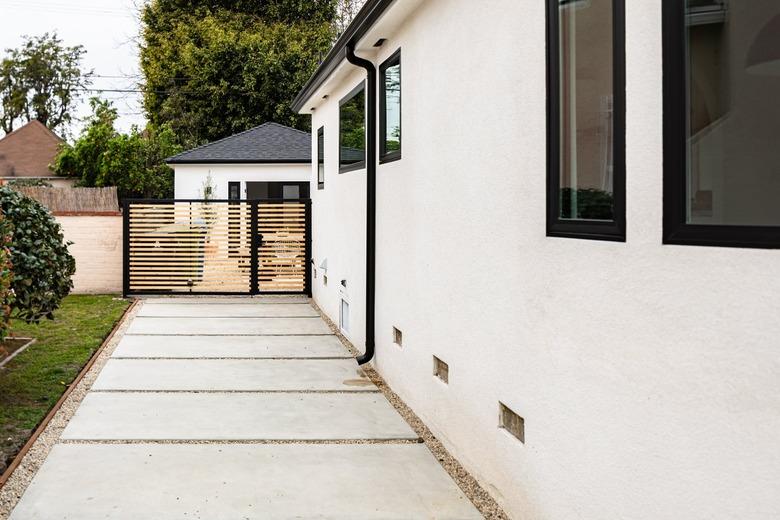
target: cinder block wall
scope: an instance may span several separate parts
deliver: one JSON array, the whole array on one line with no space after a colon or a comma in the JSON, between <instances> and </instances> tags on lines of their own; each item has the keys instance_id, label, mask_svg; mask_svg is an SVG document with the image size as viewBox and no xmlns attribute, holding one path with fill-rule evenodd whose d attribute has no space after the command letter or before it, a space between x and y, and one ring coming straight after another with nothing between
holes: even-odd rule
<instances>
[{"instance_id":1,"label":"cinder block wall","mask_svg":"<svg viewBox=\"0 0 780 520\"><path fill-rule=\"evenodd\" d=\"M75 216L56 216L56 220L60 223L66 240L73 242L68 249L76 260L76 272L73 278L74 286L73 293L79 294L122 293L122 215L110 216L77 215Z\"/></svg>"}]
</instances>

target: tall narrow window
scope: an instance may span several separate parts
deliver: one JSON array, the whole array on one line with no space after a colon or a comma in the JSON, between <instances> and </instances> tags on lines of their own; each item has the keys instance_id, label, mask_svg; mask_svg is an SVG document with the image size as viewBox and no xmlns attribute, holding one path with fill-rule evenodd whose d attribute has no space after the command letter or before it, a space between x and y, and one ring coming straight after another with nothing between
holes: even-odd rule
<instances>
[{"instance_id":1,"label":"tall narrow window","mask_svg":"<svg viewBox=\"0 0 780 520\"><path fill-rule=\"evenodd\" d=\"M773 0L664 0L664 242L675 244L779 248L780 244L780 103L777 98L780 91L780 2Z\"/></svg>"},{"instance_id":2,"label":"tall narrow window","mask_svg":"<svg viewBox=\"0 0 780 520\"><path fill-rule=\"evenodd\" d=\"M365 168L366 140L365 99L365 91L363 82L354 89L340 102L339 121L339 152L340 172L350 171Z\"/></svg>"},{"instance_id":3,"label":"tall narrow window","mask_svg":"<svg viewBox=\"0 0 780 520\"><path fill-rule=\"evenodd\" d=\"M548 198L547 235L625 241L624 91L624 0L548 0Z\"/></svg>"},{"instance_id":4,"label":"tall narrow window","mask_svg":"<svg viewBox=\"0 0 780 520\"><path fill-rule=\"evenodd\" d=\"M399 49L380 66L380 163L389 162L401 158L401 57Z\"/></svg>"},{"instance_id":5,"label":"tall narrow window","mask_svg":"<svg viewBox=\"0 0 780 520\"><path fill-rule=\"evenodd\" d=\"M317 163L318 189L324 189L325 183L325 172L324 149L324 127L320 127L317 132L317 152L318 156Z\"/></svg>"}]
</instances>

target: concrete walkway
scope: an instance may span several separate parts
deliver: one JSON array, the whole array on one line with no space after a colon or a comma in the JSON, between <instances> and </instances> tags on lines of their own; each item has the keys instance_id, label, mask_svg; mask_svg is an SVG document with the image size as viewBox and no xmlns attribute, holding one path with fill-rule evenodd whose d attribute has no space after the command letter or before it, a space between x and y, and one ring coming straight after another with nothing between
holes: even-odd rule
<instances>
[{"instance_id":1,"label":"concrete walkway","mask_svg":"<svg viewBox=\"0 0 780 520\"><path fill-rule=\"evenodd\" d=\"M398 413L371 382L364 377L357 364L306 300L291 298L264 299L147 299L92 387L11 516L11 520L44 519L90 520L95 519L200 519L211 520L301 518L354 519L469 519L482 518Z\"/></svg>"}]
</instances>

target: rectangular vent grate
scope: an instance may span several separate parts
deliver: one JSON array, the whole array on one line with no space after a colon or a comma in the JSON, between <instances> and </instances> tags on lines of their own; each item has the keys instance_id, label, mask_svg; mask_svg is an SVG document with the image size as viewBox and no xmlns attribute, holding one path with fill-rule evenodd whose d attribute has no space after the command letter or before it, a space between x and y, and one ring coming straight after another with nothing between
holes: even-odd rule
<instances>
[{"instance_id":1,"label":"rectangular vent grate","mask_svg":"<svg viewBox=\"0 0 780 520\"><path fill-rule=\"evenodd\" d=\"M393 327L393 339L394 343L398 345L399 347L402 346L403 336L402 331L395 327Z\"/></svg>"},{"instance_id":2,"label":"rectangular vent grate","mask_svg":"<svg viewBox=\"0 0 780 520\"><path fill-rule=\"evenodd\" d=\"M443 382L448 384L448 377L449 369L448 364L443 361L437 357L433 355L433 372L434 376L438 377Z\"/></svg>"},{"instance_id":3,"label":"rectangular vent grate","mask_svg":"<svg viewBox=\"0 0 780 520\"><path fill-rule=\"evenodd\" d=\"M500 413L499 422L499 427L504 429L523 443L525 443L524 418L514 412L503 403L499 402Z\"/></svg>"}]
</instances>

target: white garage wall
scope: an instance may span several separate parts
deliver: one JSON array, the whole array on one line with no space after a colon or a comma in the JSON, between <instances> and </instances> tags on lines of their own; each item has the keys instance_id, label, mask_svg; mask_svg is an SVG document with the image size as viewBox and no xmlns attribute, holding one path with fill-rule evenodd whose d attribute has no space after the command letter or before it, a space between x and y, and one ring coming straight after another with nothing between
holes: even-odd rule
<instances>
[{"instance_id":1,"label":"white garage wall","mask_svg":"<svg viewBox=\"0 0 780 520\"><path fill-rule=\"evenodd\" d=\"M246 182L274 182L279 181L310 182L311 166L307 164L212 164L205 165L185 164L174 164L175 182L174 196L178 199L198 199L203 198L203 185L210 173L212 182L216 188L216 192L213 198L220 199L228 199L228 182L242 182L241 190L242 198L246 198Z\"/></svg>"},{"instance_id":2,"label":"white garage wall","mask_svg":"<svg viewBox=\"0 0 780 520\"><path fill-rule=\"evenodd\" d=\"M402 47L403 159L378 168L377 281L377 367L393 388L516 519L630 519L780 518L780 453L777 449L780 414L780 257L778 251L662 245L662 106L661 1L627 2L627 243L618 243L545 237L545 2L537 0L493 0L488 3L465 0L428 0L387 40L375 63ZM365 171L337 174L338 102L363 76L357 69L314 111L312 128L326 127L326 187L321 192L313 182L315 265L328 258L328 285L324 287L321 269L313 285L315 300L336 321L344 278L352 312L350 338L361 349L364 341ZM497 428L499 400L522 415L527 423L525 445ZM431 375L433 354L450 364L447 387ZM403 330L404 347L392 344L392 326Z\"/></svg>"}]
</instances>

